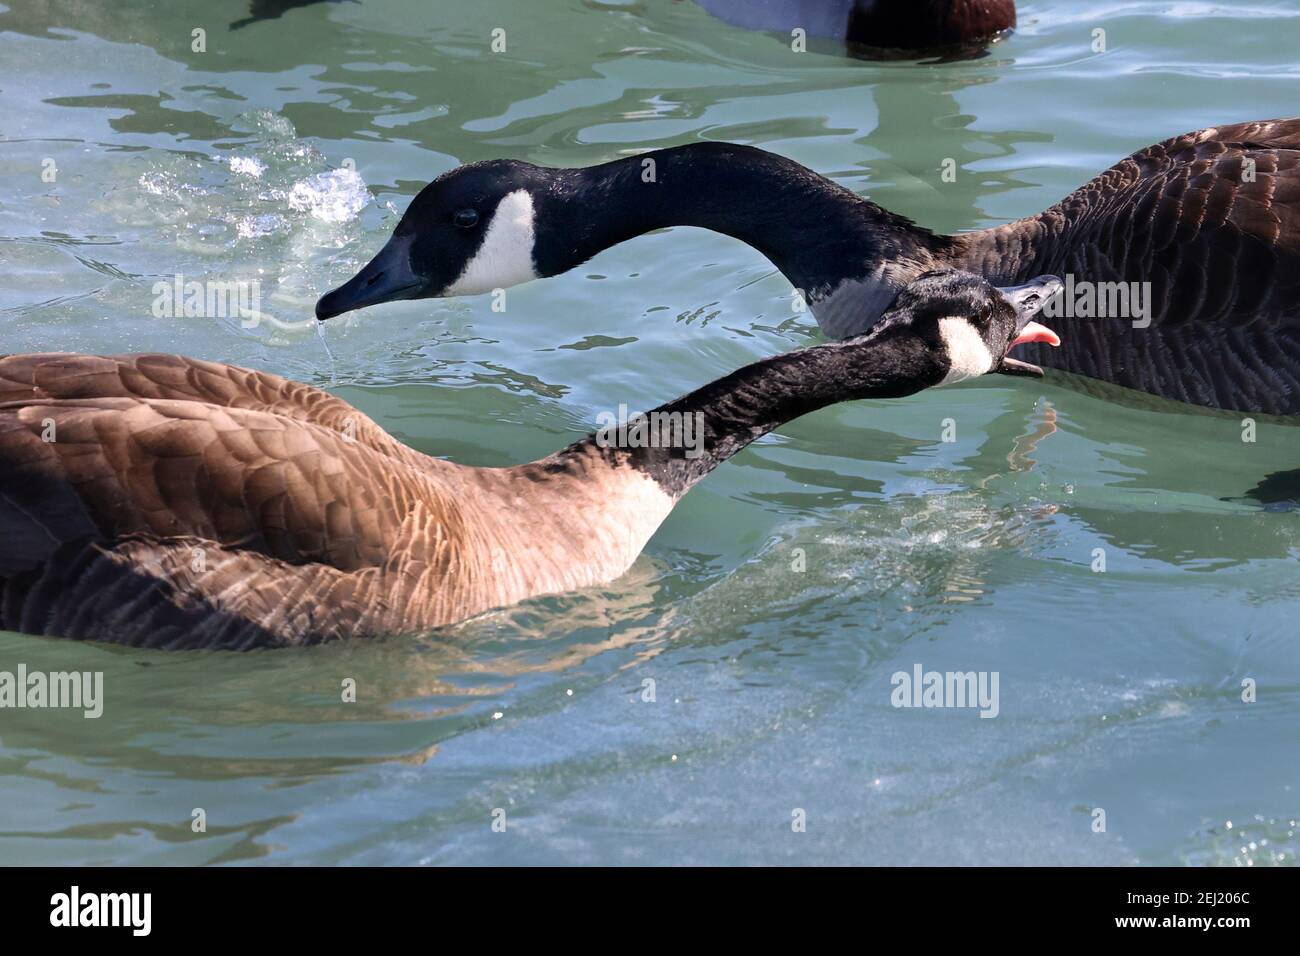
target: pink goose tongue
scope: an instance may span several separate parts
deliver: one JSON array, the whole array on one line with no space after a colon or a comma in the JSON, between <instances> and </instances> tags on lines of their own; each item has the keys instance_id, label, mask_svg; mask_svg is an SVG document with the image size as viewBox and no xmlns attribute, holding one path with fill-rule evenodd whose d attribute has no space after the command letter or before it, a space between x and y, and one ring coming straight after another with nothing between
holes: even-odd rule
<instances>
[{"instance_id":1,"label":"pink goose tongue","mask_svg":"<svg viewBox=\"0 0 1300 956\"><path fill-rule=\"evenodd\" d=\"M1059 336L1052 330L1034 321L1030 321L1023 328L1018 335L1011 343L1010 347L1028 343L1046 343L1054 347L1060 346Z\"/></svg>"}]
</instances>

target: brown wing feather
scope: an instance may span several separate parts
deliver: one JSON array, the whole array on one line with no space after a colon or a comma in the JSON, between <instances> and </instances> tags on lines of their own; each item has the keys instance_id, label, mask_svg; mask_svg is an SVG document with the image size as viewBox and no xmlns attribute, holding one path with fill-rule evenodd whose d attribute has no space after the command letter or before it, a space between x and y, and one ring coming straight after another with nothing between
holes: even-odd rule
<instances>
[{"instance_id":1,"label":"brown wing feather","mask_svg":"<svg viewBox=\"0 0 1300 956\"><path fill-rule=\"evenodd\" d=\"M1078 282L1151 282L1151 327L1135 328L1131 317L1090 318L1063 316L1052 319L1063 337L1059 350L1030 345L1025 353L1032 361L1200 405L1281 414L1300 414L1300 118L1235 124L1184 134L1134 153L1038 216L958 239L958 259L1006 281L1023 281L1040 273L1073 274Z\"/></svg>"},{"instance_id":2,"label":"brown wing feather","mask_svg":"<svg viewBox=\"0 0 1300 956\"><path fill-rule=\"evenodd\" d=\"M604 582L625 571L673 503L651 479L591 447L508 469L468 468L425 456L400 445L356 409L322 391L262 373L174 356L105 357L57 354L0 357L0 628L150 646L239 648L311 643L341 637L422 631L531 596Z\"/></svg>"},{"instance_id":3,"label":"brown wing feather","mask_svg":"<svg viewBox=\"0 0 1300 956\"><path fill-rule=\"evenodd\" d=\"M260 371L175 355L150 353L115 356L97 356L67 353L43 353L0 357L0 403L38 398L59 399L94 398L170 399L191 400L222 407L262 411L298 421L320 425L350 437L360 444L403 461L420 463L426 457L393 439L378 424L346 402L318 388Z\"/></svg>"},{"instance_id":4,"label":"brown wing feather","mask_svg":"<svg viewBox=\"0 0 1300 956\"><path fill-rule=\"evenodd\" d=\"M143 594L189 595L200 600L216 585L223 615L244 618L261 590L280 616L254 615L251 620L281 643L305 641L322 632L318 622L290 626L290 591L312 589L302 608L319 606L318 617L404 623L384 615L384 605L419 582L424 591L418 601L402 601L405 630L446 622L440 589L456 595L471 564L455 557L466 538L463 514L454 494L430 476L456 468L429 458L415 468L416 453L399 445L351 406L315 389L258 373L168 356L119 358L59 355L0 358L0 574L10 579L1 626L76 636L90 628L118 640L149 630L108 628L105 615L74 616L74 595L84 596L86 585L68 587L61 566L84 560L112 581L96 604L120 599L133 580ZM143 553L153 548L153 566L175 564L195 547L224 556L221 567L242 568L228 583L245 585L228 593L220 574L192 580L143 572ZM358 593L382 583L364 607L351 603ZM432 515L413 537L409 518ZM349 600L328 604L346 590ZM430 524L438 530L431 547Z\"/></svg>"}]
</instances>

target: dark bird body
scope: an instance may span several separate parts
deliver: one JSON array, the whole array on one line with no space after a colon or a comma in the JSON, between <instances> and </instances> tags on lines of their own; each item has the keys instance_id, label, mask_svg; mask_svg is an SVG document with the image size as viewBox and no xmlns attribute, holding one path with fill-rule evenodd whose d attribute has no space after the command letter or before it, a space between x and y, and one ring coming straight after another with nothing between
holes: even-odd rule
<instances>
[{"instance_id":1,"label":"dark bird body","mask_svg":"<svg viewBox=\"0 0 1300 956\"><path fill-rule=\"evenodd\" d=\"M1047 365L1195 405L1289 415L1300 414L1300 118L1217 127L1176 137L1133 154L1042 213L1001 227L952 237L944 260L1003 283L1046 270L1094 282L1151 282L1151 325L1137 329L1130 317L1090 318L1052 317L1064 340L1060 350L1028 353Z\"/></svg>"},{"instance_id":2,"label":"dark bird body","mask_svg":"<svg viewBox=\"0 0 1300 956\"><path fill-rule=\"evenodd\" d=\"M800 27L809 35L844 41L853 52L874 58L887 55L909 56L948 51L978 52L989 41L1009 32L1016 24L1015 0L697 0L707 11L738 27L786 33Z\"/></svg>"}]
</instances>

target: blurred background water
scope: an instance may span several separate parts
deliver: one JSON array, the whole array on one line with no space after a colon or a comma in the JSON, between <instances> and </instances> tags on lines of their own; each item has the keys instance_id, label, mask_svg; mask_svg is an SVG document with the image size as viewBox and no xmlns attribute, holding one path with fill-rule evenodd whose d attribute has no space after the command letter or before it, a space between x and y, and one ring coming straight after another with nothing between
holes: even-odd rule
<instances>
[{"instance_id":1,"label":"blurred background water","mask_svg":"<svg viewBox=\"0 0 1300 956\"><path fill-rule=\"evenodd\" d=\"M245 655L142 652L0 634L0 667L104 671L106 714L0 710L0 863L993 863L1294 864L1300 800L1299 514L1246 496L1265 477L1300 467L1292 425L1261 421L1255 444L1241 442L1241 421L1049 377L1044 383L996 378L899 401L839 406L787 425L725 466L682 502L629 574L604 588L533 601L419 638ZM262 368L333 389L418 449L481 466L539 457L592 429L601 410L650 407L761 357L820 340L813 320L792 310L788 283L754 251L714 233L673 228L608 251L569 275L511 290L504 314L485 297L392 304L313 328L312 302L370 258L421 185L461 162L502 156L572 166L694 140L733 140L775 149L938 231L977 228L1038 211L1134 149L1189 129L1300 113L1300 10L1285 2L1021 2L1018 30L981 59L943 63L854 61L828 41L794 54L787 35L739 30L680 0L480 0L473 4L396 0L318 3L252 19L246 0L3 0L0 16L0 351L170 351ZM179 273L192 280L260 280L267 322L152 316L153 283ZM1000 715L891 707L892 673L924 669L999 672ZM506 52L488 52L492 29L506 30ZM344 678L358 682L357 703L340 702ZM1274 478L1268 498L1289 499L1293 486ZM190 831L196 807L207 811L207 834ZM1244 678L1258 681L1257 702L1241 701Z\"/></svg>"}]
</instances>

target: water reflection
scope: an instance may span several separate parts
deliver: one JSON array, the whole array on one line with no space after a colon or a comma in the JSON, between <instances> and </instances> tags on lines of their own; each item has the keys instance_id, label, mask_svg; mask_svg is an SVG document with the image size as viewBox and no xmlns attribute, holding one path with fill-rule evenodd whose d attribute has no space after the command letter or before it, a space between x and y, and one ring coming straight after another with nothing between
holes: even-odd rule
<instances>
[{"instance_id":1,"label":"water reflection","mask_svg":"<svg viewBox=\"0 0 1300 956\"><path fill-rule=\"evenodd\" d=\"M260 21L277 19L286 12L290 10L327 2L332 3L345 2L345 0L250 0L249 7L249 16L240 20L233 22L229 25L229 30L238 30ZM346 2L360 3L362 0L346 0Z\"/></svg>"},{"instance_id":2,"label":"water reflection","mask_svg":"<svg viewBox=\"0 0 1300 956\"><path fill-rule=\"evenodd\" d=\"M984 428L985 438L976 452L961 461L980 476L980 486L1005 493L1039 484L1031 475L1045 465L1059 482L1047 491L1058 509L1118 552L1194 571L1216 570L1268 559L1288 559L1300 550L1300 522L1291 510L1300 488L1300 471L1287 466L1294 458L1295 423L1285 419L1260 419L1256 442L1242 442L1241 415L1194 408L1112 386L1093 385L1086 397L1053 388L1053 398L1036 401L1022 394ZM1093 541L1074 556L1085 567L1092 562ZM1107 441L1102 432L1127 435L1126 442ZM1161 428L1150 428L1152 415L1163 420ZM1216 469L1205 468L1205 461L1216 462Z\"/></svg>"}]
</instances>

